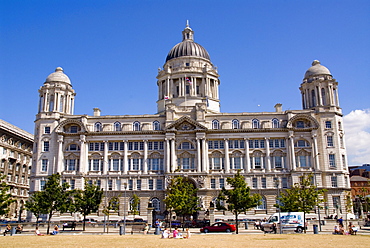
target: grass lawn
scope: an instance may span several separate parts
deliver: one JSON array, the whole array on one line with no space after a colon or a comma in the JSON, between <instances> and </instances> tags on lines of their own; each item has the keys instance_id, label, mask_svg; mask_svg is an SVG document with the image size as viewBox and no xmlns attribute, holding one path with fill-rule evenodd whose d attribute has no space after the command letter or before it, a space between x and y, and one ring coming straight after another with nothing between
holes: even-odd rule
<instances>
[{"instance_id":1,"label":"grass lawn","mask_svg":"<svg viewBox=\"0 0 370 248\"><path fill-rule=\"evenodd\" d=\"M189 239L160 239L160 235L128 235L124 236L114 235L67 235L45 236L12 236L0 237L0 247L12 248L31 247L71 247L75 248L82 247L87 247L91 248L98 247L169 247L231 247L235 248L244 247L285 247L283 248L292 247L296 248L301 247L314 247L318 248L327 247L348 247L352 248L359 247L370 247L370 236L360 235L353 236L345 235L326 235L322 234L318 235L308 234L280 234L255 235L241 234L237 235L213 234L194 235Z\"/></svg>"}]
</instances>

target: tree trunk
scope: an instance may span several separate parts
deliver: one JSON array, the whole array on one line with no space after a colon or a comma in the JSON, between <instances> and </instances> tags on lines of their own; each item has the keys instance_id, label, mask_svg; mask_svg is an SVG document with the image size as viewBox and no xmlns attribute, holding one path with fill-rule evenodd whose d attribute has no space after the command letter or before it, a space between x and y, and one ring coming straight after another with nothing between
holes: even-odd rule
<instances>
[{"instance_id":1,"label":"tree trunk","mask_svg":"<svg viewBox=\"0 0 370 248\"><path fill-rule=\"evenodd\" d=\"M306 233L306 216L305 218L306 214L304 211L304 228L303 226L304 230L305 235Z\"/></svg>"},{"instance_id":2,"label":"tree trunk","mask_svg":"<svg viewBox=\"0 0 370 248\"><path fill-rule=\"evenodd\" d=\"M238 212L235 212L236 228L236 234L238 234Z\"/></svg>"},{"instance_id":3,"label":"tree trunk","mask_svg":"<svg viewBox=\"0 0 370 248\"><path fill-rule=\"evenodd\" d=\"M84 219L83 220L83 231L85 231L86 221L86 215L83 215Z\"/></svg>"},{"instance_id":4,"label":"tree trunk","mask_svg":"<svg viewBox=\"0 0 370 248\"><path fill-rule=\"evenodd\" d=\"M47 229L47 234L49 234L50 227L50 223L52 215L52 210L49 214L48 222Z\"/></svg>"}]
</instances>

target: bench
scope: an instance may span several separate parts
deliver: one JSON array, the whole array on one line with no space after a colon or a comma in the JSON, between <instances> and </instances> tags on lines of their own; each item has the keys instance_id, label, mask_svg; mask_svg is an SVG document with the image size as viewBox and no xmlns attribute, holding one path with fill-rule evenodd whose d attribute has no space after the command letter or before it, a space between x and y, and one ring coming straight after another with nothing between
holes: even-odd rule
<instances>
[{"instance_id":1,"label":"bench","mask_svg":"<svg viewBox=\"0 0 370 248\"><path fill-rule=\"evenodd\" d=\"M70 223L64 223L63 226L63 232L65 228L71 228L71 230L75 230L76 226L76 223L74 222Z\"/></svg>"},{"instance_id":2,"label":"bench","mask_svg":"<svg viewBox=\"0 0 370 248\"><path fill-rule=\"evenodd\" d=\"M141 224L137 225L139 224L134 224L132 225L131 234L135 233L133 232L139 232L137 233L143 232L144 227L145 226Z\"/></svg>"}]
</instances>

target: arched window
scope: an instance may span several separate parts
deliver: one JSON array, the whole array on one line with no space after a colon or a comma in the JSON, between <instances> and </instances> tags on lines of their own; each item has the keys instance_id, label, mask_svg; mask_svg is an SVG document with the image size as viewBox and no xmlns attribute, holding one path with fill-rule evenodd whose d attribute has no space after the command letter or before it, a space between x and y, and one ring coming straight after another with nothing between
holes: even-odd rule
<instances>
[{"instance_id":1,"label":"arched window","mask_svg":"<svg viewBox=\"0 0 370 248\"><path fill-rule=\"evenodd\" d=\"M157 131L161 130L160 126L160 122L158 121L154 121L153 124L153 130Z\"/></svg>"},{"instance_id":2,"label":"arched window","mask_svg":"<svg viewBox=\"0 0 370 248\"><path fill-rule=\"evenodd\" d=\"M239 129L240 127L239 120L235 119L233 120L232 121L232 129Z\"/></svg>"},{"instance_id":3,"label":"arched window","mask_svg":"<svg viewBox=\"0 0 370 248\"><path fill-rule=\"evenodd\" d=\"M260 128L260 123L258 119L253 119L252 122L252 128L256 129Z\"/></svg>"},{"instance_id":4,"label":"arched window","mask_svg":"<svg viewBox=\"0 0 370 248\"><path fill-rule=\"evenodd\" d=\"M280 126L279 120L275 118L273 119L272 120L272 128L279 128Z\"/></svg>"},{"instance_id":5,"label":"arched window","mask_svg":"<svg viewBox=\"0 0 370 248\"><path fill-rule=\"evenodd\" d=\"M96 122L94 126L94 130L95 132L99 132L102 131L102 124L100 122Z\"/></svg>"},{"instance_id":6,"label":"arched window","mask_svg":"<svg viewBox=\"0 0 370 248\"><path fill-rule=\"evenodd\" d=\"M215 129L216 130L220 128L220 125L218 120L213 120L212 123L212 129Z\"/></svg>"},{"instance_id":7,"label":"arched window","mask_svg":"<svg viewBox=\"0 0 370 248\"><path fill-rule=\"evenodd\" d=\"M122 131L121 124L121 123L117 121L117 122L114 123L114 131Z\"/></svg>"},{"instance_id":8,"label":"arched window","mask_svg":"<svg viewBox=\"0 0 370 248\"><path fill-rule=\"evenodd\" d=\"M326 105L326 97L325 90L323 87L321 90L322 104L325 105Z\"/></svg>"},{"instance_id":9,"label":"arched window","mask_svg":"<svg viewBox=\"0 0 370 248\"><path fill-rule=\"evenodd\" d=\"M160 201L158 198L152 198L151 201L152 201L152 205L155 211L160 212L161 212Z\"/></svg>"},{"instance_id":10,"label":"arched window","mask_svg":"<svg viewBox=\"0 0 370 248\"><path fill-rule=\"evenodd\" d=\"M136 121L133 123L133 131L141 131L140 122Z\"/></svg>"},{"instance_id":11,"label":"arched window","mask_svg":"<svg viewBox=\"0 0 370 248\"><path fill-rule=\"evenodd\" d=\"M259 205L255 208L261 210L266 210L267 208L267 206L266 199L263 195L260 202L260 205Z\"/></svg>"},{"instance_id":12,"label":"arched window","mask_svg":"<svg viewBox=\"0 0 370 248\"><path fill-rule=\"evenodd\" d=\"M315 107L316 105L316 100L315 91L313 90L311 91L312 103L312 107Z\"/></svg>"}]
</instances>

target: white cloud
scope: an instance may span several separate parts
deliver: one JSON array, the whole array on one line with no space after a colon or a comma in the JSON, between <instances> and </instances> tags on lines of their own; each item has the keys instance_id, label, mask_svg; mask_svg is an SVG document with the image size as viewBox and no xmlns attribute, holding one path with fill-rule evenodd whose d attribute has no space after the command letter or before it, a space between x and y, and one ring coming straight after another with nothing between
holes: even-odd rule
<instances>
[{"instance_id":1,"label":"white cloud","mask_svg":"<svg viewBox=\"0 0 370 248\"><path fill-rule=\"evenodd\" d=\"M345 115L343 119L344 121L345 137L347 150L348 160L348 165L361 165L365 163L370 163L370 109L365 109L363 110L356 110L352 111L347 115Z\"/></svg>"}]
</instances>

